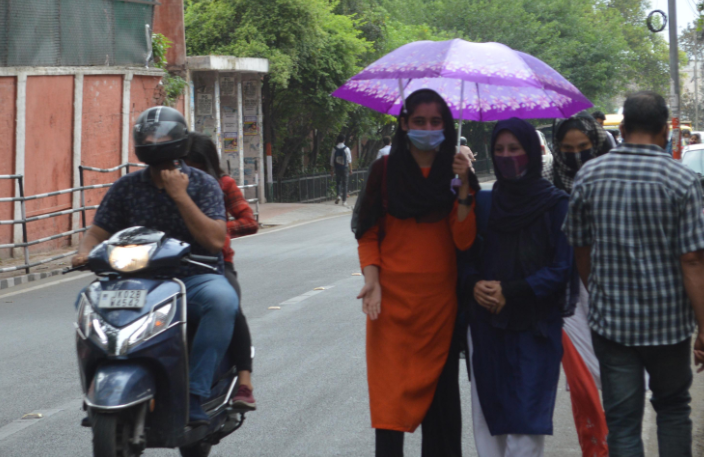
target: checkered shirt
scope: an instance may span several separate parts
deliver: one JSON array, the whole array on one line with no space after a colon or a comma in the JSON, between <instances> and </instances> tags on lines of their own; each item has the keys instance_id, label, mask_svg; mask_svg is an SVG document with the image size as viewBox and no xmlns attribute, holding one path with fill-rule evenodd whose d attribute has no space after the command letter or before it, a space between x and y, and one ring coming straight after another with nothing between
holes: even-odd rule
<instances>
[{"instance_id":1,"label":"checkered shirt","mask_svg":"<svg viewBox=\"0 0 704 457\"><path fill-rule=\"evenodd\" d=\"M672 158L658 146L625 144L610 153L588 162L576 176L566 221L563 228L571 244L576 247L591 246L591 274L589 278L590 305L589 324L592 330L610 340L629 346L646 346L675 344L691 336L696 326L690 301L684 288L680 260L680 255L704 249L704 222L702 190L697 175Z\"/></svg>"}]
</instances>

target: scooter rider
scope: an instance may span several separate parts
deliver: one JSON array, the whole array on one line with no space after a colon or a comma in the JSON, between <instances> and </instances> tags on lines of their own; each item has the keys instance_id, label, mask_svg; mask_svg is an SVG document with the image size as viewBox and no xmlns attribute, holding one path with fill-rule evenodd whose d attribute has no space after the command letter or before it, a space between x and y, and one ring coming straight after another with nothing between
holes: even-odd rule
<instances>
[{"instance_id":1,"label":"scooter rider","mask_svg":"<svg viewBox=\"0 0 704 457\"><path fill-rule=\"evenodd\" d=\"M239 301L236 293L223 275L224 267L221 253L226 239L226 215L222 192L217 181L206 173L187 166L181 159L187 154L188 132L185 120L177 110L166 107L153 107L142 113L135 124L133 132L136 153L139 160L149 165L146 169L126 175L115 182L103 199L95 215L93 224L86 233L72 262L74 266L85 264L91 249L120 230L134 226L142 226L162 231L168 236L189 243L193 254L219 257L218 273L193 265L180 265L176 275L186 286L189 321L199 322L190 353L190 412L189 421L192 425L206 423L210 420L201 406L201 401L208 397L215 372L227 350L232 334Z\"/></svg>"}]
</instances>

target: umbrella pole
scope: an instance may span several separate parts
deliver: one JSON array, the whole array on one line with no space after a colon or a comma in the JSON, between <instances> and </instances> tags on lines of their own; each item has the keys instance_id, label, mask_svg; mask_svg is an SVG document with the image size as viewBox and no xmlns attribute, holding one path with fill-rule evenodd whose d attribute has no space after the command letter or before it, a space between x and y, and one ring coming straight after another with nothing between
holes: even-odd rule
<instances>
[{"instance_id":1,"label":"umbrella pole","mask_svg":"<svg viewBox=\"0 0 704 457\"><path fill-rule=\"evenodd\" d=\"M464 79L461 82L461 90L459 107L460 107L459 125L458 132L457 144L456 153L460 152L462 128L463 116L463 111L464 89ZM451 187L457 187L457 188L461 187L461 181L457 173L452 181Z\"/></svg>"},{"instance_id":2,"label":"umbrella pole","mask_svg":"<svg viewBox=\"0 0 704 457\"><path fill-rule=\"evenodd\" d=\"M405 111L406 109L406 104L404 92L404 88L401 77L398 81L399 87L399 91L402 103L402 107L401 112Z\"/></svg>"},{"instance_id":3,"label":"umbrella pole","mask_svg":"<svg viewBox=\"0 0 704 457\"><path fill-rule=\"evenodd\" d=\"M461 91L459 108L460 110L458 134L457 143L457 151L459 154L461 143L462 130L463 116L463 110L464 88L464 80L462 80L461 85Z\"/></svg>"}]
</instances>

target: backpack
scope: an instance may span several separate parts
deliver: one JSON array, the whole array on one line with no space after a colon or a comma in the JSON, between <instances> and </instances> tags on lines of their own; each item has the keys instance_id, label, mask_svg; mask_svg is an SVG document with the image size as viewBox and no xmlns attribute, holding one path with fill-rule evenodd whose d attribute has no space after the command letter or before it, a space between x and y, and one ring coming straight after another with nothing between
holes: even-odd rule
<instances>
[{"instance_id":1,"label":"backpack","mask_svg":"<svg viewBox=\"0 0 704 457\"><path fill-rule=\"evenodd\" d=\"M334 164L336 172L344 172L347 167L347 158L346 151L347 147L343 145L342 149L337 147L336 146L334 154Z\"/></svg>"}]
</instances>

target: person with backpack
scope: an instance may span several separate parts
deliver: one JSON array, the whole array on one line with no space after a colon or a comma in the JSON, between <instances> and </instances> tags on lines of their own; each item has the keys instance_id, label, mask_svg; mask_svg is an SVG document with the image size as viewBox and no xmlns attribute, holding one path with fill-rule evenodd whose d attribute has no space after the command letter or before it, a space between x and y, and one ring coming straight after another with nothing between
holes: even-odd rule
<instances>
[{"instance_id":1,"label":"person with backpack","mask_svg":"<svg viewBox=\"0 0 704 457\"><path fill-rule=\"evenodd\" d=\"M471 171L469 158L463 154L456 154L457 136L452 115L445 101L435 91L424 89L410 95L400 116L391 154L373 163L362 195L358 198L353 217L353 228L359 247L359 256L365 283L358 297L363 300L362 310L367 316L366 356L372 427L376 429L376 457L403 457L404 432L412 433L422 424L423 438L422 457L461 457L461 414L458 379L459 361L457 339L453 338L457 313L457 270L456 249L466 250L473 244L476 231L472 195L480 189L477 178ZM451 187L451 181L457 173L463 182L456 195Z\"/></svg>"},{"instance_id":2,"label":"person with backpack","mask_svg":"<svg viewBox=\"0 0 704 457\"><path fill-rule=\"evenodd\" d=\"M331 171L331 176L334 176L336 180L336 188L337 196L334 204L337 204L342 200L343 206L348 206L346 202L347 198L349 177L352 173L351 162L352 161L350 149L344 143L345 139L344 135L339 134L336 141L337 145L333 148L330 161Z\"/></svg>"}]
</instances>

